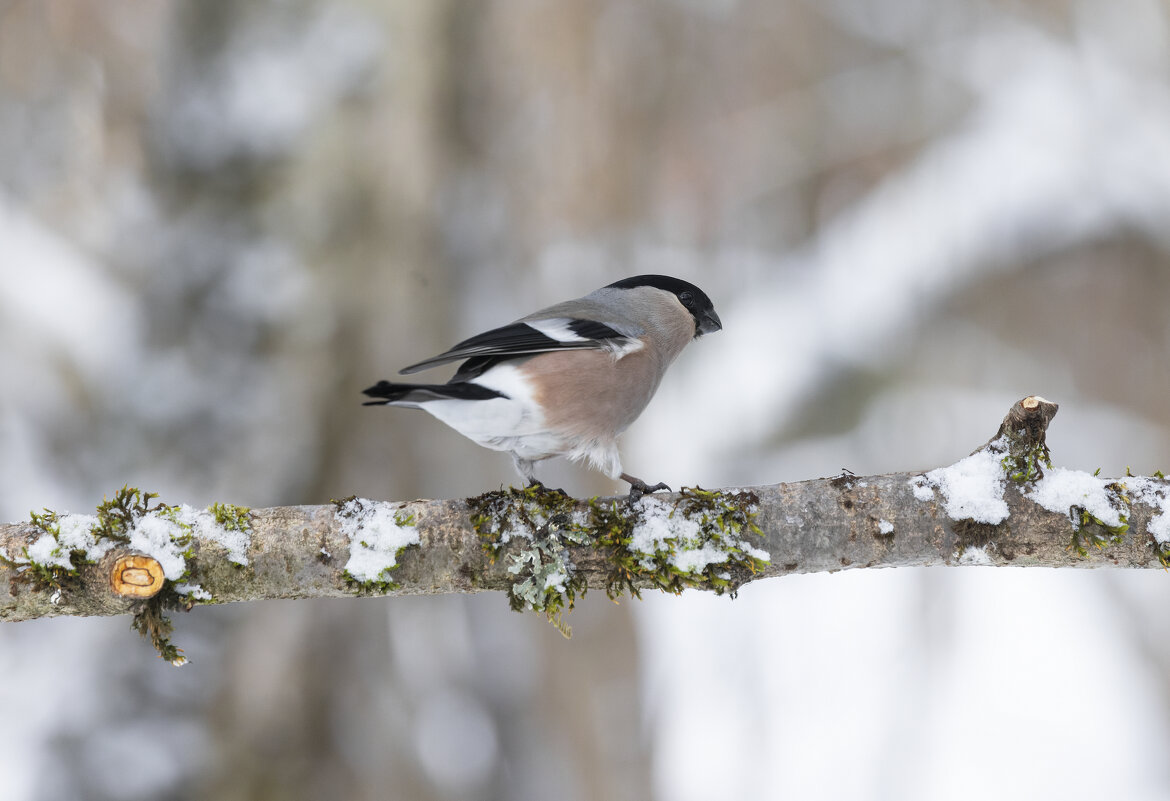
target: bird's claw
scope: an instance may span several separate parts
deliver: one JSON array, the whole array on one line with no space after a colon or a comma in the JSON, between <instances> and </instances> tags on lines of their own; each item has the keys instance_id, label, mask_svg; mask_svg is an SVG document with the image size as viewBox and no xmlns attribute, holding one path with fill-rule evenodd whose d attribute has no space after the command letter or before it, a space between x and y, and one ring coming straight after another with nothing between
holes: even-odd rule
<instances>
[{"instance_id":1,"label":"bird's claw","mask_svg":"<svg viewBox=\"0 0 1170 801\"><path fill-rule=\"evenodd\" d=\"M534 480L528 484L528 489L534 489L541 493L553 494L558 495L564 498L568 498L572 497L562 488L552 488L548 487L538 480Z\"/></svg>"},{"instance_id":2,"label":"bird's claw","mask_svg":"<svg viewBox=\"0 0 1170 801\"><path fill-rule=\"evenodd\" d=\"M667 484L660 482L650 486L640 479L635 479L630 482L631 486L628 498L631 503L638 502L644 495L653 493L662 490L670 492L671 488Z\"/></svg>"}]
</instances>

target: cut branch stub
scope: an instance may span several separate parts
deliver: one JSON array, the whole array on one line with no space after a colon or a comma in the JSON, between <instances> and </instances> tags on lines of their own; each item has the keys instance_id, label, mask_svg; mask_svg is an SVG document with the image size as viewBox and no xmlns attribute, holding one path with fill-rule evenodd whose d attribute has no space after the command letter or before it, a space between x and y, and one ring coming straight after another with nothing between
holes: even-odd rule
<instances>
[{"instance_id":1,"label":"cut branch stub","mask_svg":"<svg viewBox=\"0 0 1170 801\"><path fill-rule=\"evenodd\" d=\"M154 558L140 554L126 554L116 560L110 573L111 587L116 594L126 597L141 598L152 598L162 589L165 577L162 565Z\"/></svg>"},{"instance_id":2,"label":"cut branch stub","mask_svg":"<svg viewBox=\"0 0 1170 801\"><path fill-rule=\"evenodd\" d=\"M1014 404L1003 420L995 437L979 451L990 447L998 452L1006 451L1003 464L1010 479L1019 482L1029 482L1038 480L1043 477L1043 466L1051 467L1050 451L1046 443L1046 429L1060 406L1037 395L1024 398Z\"/></svg>"}]
</instances>

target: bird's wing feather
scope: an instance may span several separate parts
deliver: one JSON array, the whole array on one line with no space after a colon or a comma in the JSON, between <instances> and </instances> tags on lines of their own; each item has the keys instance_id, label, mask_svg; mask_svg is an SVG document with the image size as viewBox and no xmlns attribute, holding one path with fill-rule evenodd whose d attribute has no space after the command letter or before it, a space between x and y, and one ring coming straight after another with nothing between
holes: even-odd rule
<instances>
[{"instance_id":1,"label":"bird's wing feather","mask_svg":"<svg viewBox=\"0 0 1170 801\"><path fill-rule=\"evenodd\" d=\"M639 332L623 333L607 324L591 320L562 317L524 320L488 331L465 340L443 353L400 370L400 374L409 374L449 362L467 359L497 359L553 351L583 349L611 349L619 352L631 346Z\"/></svg>"}]
</instances>

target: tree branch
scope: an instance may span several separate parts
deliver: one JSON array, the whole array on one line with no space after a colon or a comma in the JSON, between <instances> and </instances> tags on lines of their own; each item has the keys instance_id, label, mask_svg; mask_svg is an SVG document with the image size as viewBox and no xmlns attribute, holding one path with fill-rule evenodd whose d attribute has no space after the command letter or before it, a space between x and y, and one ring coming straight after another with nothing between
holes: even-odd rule
<instances>
[{"instance_id":1,"label":"tree branch","mask_svg":"<svg viewBox=\"0 0 1170 801\"><path fill-rule=\"evenodd\" d=\"M956 464L928 472L830 478L715 492L696 489L649 497L632 505L624 498L577 500L531 490L506 490L468 499L383 503L354 498L328 505L249 510L218 504L202 512L183 506L150 505L153 496L126 487L91 515L34 514L31 522L0 525L0 620L22 620L59 615L136 614L136 623L168 657L164 609L259 599L507 591L514 607L544 610L555 623L586 588L603 588L613 596L654 586L676 592L691 587L731 593L746 581L794 573L833 571L845 568L976 564L1063 567L1162 567L1170 560L1170 485L1163 476L1107 479L1052 467L1044 434L1058 406L1033 395L1013 405L993 439Z\"/></svg>"}]
</instances>

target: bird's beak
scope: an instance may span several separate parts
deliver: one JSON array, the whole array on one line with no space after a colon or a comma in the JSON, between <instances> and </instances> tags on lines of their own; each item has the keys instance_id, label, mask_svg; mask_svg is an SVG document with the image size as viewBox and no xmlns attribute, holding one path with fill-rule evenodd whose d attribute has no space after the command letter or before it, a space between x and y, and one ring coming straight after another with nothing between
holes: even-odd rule
<instances>
[{"instance_id":1,"label":"bird's beak","mask_svg":"<svg viewBox=\"0 0 1170 801\"><path fill-rule=\"evenodd\" d=\"M703 313L702 317L698 320L696 337L701 335L715 332L722 329L722 324L718 316L713 309Z\"/></svg>"}]
</instances>

